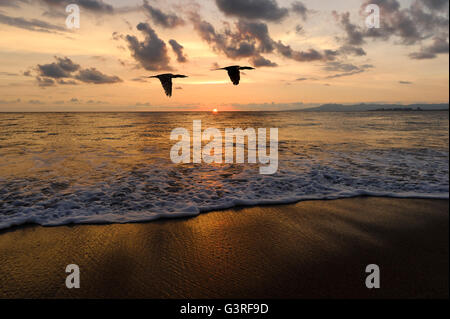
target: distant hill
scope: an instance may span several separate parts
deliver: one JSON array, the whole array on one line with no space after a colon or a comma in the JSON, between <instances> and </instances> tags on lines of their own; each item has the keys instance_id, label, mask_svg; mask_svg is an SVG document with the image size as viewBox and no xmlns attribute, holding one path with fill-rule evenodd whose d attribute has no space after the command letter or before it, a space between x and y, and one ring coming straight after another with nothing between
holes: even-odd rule
<instances>
[{"instance_id":1,"label":"distant hill","mask_svg":"<svg viewBox=\"0 0 450 319\"><path fill-rule=\"evenodd\" d=\"M318 107L308 108L300 110L303 111L309 111L348 112L371 111L418 111L445 110L449 110L449 104L412 104L408 105L392 104L366 104L361 104L350 105L334 104L325 104Z\"/></svg>"}]
</instances>

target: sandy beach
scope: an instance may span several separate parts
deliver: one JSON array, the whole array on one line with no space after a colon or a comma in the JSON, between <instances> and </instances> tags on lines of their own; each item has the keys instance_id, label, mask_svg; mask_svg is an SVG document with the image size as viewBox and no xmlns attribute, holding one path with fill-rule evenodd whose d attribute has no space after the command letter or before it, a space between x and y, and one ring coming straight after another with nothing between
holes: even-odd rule
<instances>
[{"instance_id":1,"label":"sandy beach","mask_svg":"<svg viewBox=\"0 0 450 319\"><path fill-rule=\"evenodd\" d=\"M208 213L193 218L166 220L137 224L86 225L51 227L29 226L0 231L0 298L432 298L448 298L449 235L448 200L395 199L362 197L329 201L311 201L290 205L255 207ZM373 263L379 265L381 272L381 289L370 290L365 287L365 266ZM81 273L81 288L69 290L65 286L65 266L73 263L79 265Z\"/></svg>"}]
</instances>

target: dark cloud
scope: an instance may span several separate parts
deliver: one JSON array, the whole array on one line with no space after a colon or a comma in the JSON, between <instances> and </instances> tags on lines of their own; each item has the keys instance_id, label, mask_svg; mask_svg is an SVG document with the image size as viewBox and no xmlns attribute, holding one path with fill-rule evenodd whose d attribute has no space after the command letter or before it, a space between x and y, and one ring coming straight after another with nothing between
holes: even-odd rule
<instances>
[{"instance_id":1,"label":"dark cloud","mask_svg":"<svg viewBox=\"0 0 450 319\"><path fill-rule=\"evenodd\" d=\"M310 49L305 51L297 51L292 49L289 45L285 45L280 41L278 41L275 45L279 53L283 56L287 58L289 58L299 62L306 62L323 60L324 59L324 55L318 51L314 49Z\"/></svg>"},{"instance_id":2,"label":"dark cloud","mask_svg":"<svg viewBox=\"0 0 450 319\"><path fill-rule=\"evenodd\" d=\"M344 40L347 45L351 46L358 45L362 45L364 42L364 34L362 30L356 25L351 23L350 18L350 12L346 12L339 15L336 11L332 11L334 16L346 33L346 37Z\"/></svg>"},{"instance_id":3,"label":"dark cloud","mask_svg":"<svg viewBox=\"0 0 450 319\"><path fill-rule=\"evenodd\" d=\"M262 56L255 56L257 57L252 57L250 61L251 61L251 64L255 67L275 67L279 66L275 63L267 59Z\"/></svg>"},{"instance_id":4,"label":"dark cloud","mask_svg":"<svg viewBox=\"0 0 450 319\"><path fill-rule=\"evenodd\" d=\"M412 83L414 82L407 81L399 81L399 84L408 85L414 84Z\"/></svg>"},{"instance_id":5,"label":"dark cloud","mask_svg":"<svg viewBox=\"0 0 450 319\"><path fill-rule=\"evenodd\" d=\"M421 1L424 5L430 9L435 10L441 10L446 9L448 10L449 5L449 1L447 0L421 0Z\"/></svg>"},{"instance_id":6,"label":"dark cloud","mask_svg":"<svg viewBox=\"0 0 450 319\"><path fill-rule=\"evenodd\" d=\"M71 73L76 71L81 67L77 64L73 63L73 61L66 57L62 58L54 57L58 61L49 64L39 65L37 66L38 70L40 76L58 79L61 78L71 78Z\"/></svg>"},{"instance_id":7,"label":"dark cloud","mask_svg":"<svg viewBox=\"0 0 450 319\"><path fill-rule=\"evenodd\" d=\"M247 41L239 32L233 33L230 29L226 29L223 33L218 33L213 26L209 22L202 20L198 14L193 13L191 18L194 28L202 39L208 43L216 52L225 54L228 57L232 59L237 59L254 56L257 54L256 41Z\"/></svg>"},{"instance_id":8,"label":"dark cloud","mask_svg":"<svg viewBox=\"0 0 450 319\"><path fill-rule=\"evenodd\" d=\"M232 16L249 19L258 19L270 21L278 21L282 19L288 15L288 9L284 8L280 8L275 0L215 0L218 7L225 15Z\"/></svg>"},{"instance_id":9,"label":"dark cloud","mask_svg":"<svg viewBox=\"0 0 450 319\"><path fill-rule=\"evenodd\" d=\"M82 69L80 65L75 63L68 57L61 58L55 56L56 62L36 66L37 75L36 78L39 86L44 87L53 86L57 83L61 85L76 85L79 83L75 79L85 83L101 84L122 82L122 81L119 77L106 75L94 68Z\"/></svg>"},{"instance_id":10,"label":"dark cloud","mask_svg":"<svg viewBox=\"0 0 450 319\"><path fill-rule=\"evenodd\" d=\"M276 42L270 35L268 29L267 24L259 22L254 22L239 20L235 25L235 30L231 30L228 25L222 32L217 32L212 24L204 20L196 13L192 13L191 18L194 28L201 38L209 44L215 52L223 54L229 58L236 60L246 58L255 66L268 66L273 67L277 65L265 58L262 54L271 53L277 53L282 56L300 62L317 61L321 60L323 61L334 60L339 53L338 51L327 50L323 51L319 51L312 49L301 51L294 50L288 45L283 44L281 41Z\"/></svg>"},{"instance_id":11,"label":"dark cloud","mask_svg":"<svg viewBox=\"0 0 450 319\"><path fill-rule=\"evenodd\" d=\"M239 34L240 40L245 40L250 42L254 40L259 41L258 47L258 51L262 53L271 53L274 49L274 43L273 39L269 35L268 27L265 23L251 22L244 21L240 20L237 24L237 29Z\"/></svg>"},{"instance_id":12,"label":"dark cloud","mask_svg":"<svg viewBox=\"0 0 450 319\"><path fill-rule=\"evenodd\" d=\"M134 36L128 34L125 38L132 55L140 64L141 66L150 71L171 70L170 64L170 60L165 42L159 38L155 31L146 23L139 23L136 28L145 35L145 40L141 42Z\"/></svg>"},{"instance_id":13,"label":"dark cloud","mask_svg":"<svg viewBox=\"0 0 450 319\"><path fill-rule=\"evenodd\" d=\"M172 49L176 55L177 57L177 61L180 63L185 63L187 62L187 58L185 54L184 53L184 47L181 45L175 40L171 39L170 41L169 39L169 44L171 45Z\"/></svg>"},{"instance_id":14,"label":"dark cloud","mask_svg":"<svg viewBox=\"0 0 450 319\"><path fill-rule=\"evenodd\" d=\"M366 54L365 50L363 48L350 45L343 45L345 46L341 46L338 51L343 54L345 54L357 56L365 56Z\"/></svg>"},{"instance_id":15,"label":"dark cloud","mask_svg":"<svg viewBox=\"0 0 450 319\"><path fill-rule=\"evenodd\" d=\"M48 87L53 86L55 85L55 81L53 79L44 77L37 76L36 79L39 87Z\"/></svg>"},{"instance_id":16,"label":"dark cloud","mask_svg":"<svg viewBox=\"0 0 450 319\"><path fill-rule=\"evenodd\" d=\"M298 34L302 34L304 31L304 29L302 25L297 25L295 29L296 33Z\"/></svg>"},{"instance_id":17,"label":"dark cloud","mask_svg":"<svg viewBox=\"0 0 450 319\"><path fill-rule=\"evenodd\" d=\"M86 83L101 84L108 84L122 82L122 81L119 77L115 76L110 76L106 75L99 71L95 68L90 68L88 69L84 69L79 71L79 72L75 77L76 79Z\"/></svg>"},{"instance_id":18,"label":"dark cloud","mask_svg":"<svg viewBox=\"0 0 450 319\"><path fill-rule=\"evenodd\" d=\"M412 59L431 59L435 58L438 54L448 54L449 52L449 43L447 39L439 37L435 37L432 44L428 46L423 47L420 52L414 52L409 55Z\"/></svg>"},{"instance_id":19,"label":"dark cloud","mask_svg":"<svg viewBox=\"0 0 450 319\"><path fill-rule=\"evenodd\" d=\"M292 11L299 15L303 20L307 20L308 16L308 15L310 12L307 8L302 2L298 1L297 1L292 4Z\"/></svg>"},{"instance_id":20,"label":"dark cloud","mask_svg":"<svg viewBox=\"0 0 450 319\"><path fill-rule=\"evenodd\" d=\"M350 21L350 15L348 12L340 14L333 12L335 17L345 32L345 37L340 40L344 42L343 49L348 51L348 46L357 48L364 44L370 39L378 39L386 41L393 38L400 44L411 46L411 45L422 44L429 41L430 37L434 35L440 35L434 37L432 44L425 45L423 49L419 52L410 53L410 57L414 59L427 59L434 58L439 54L448 53L448 29L449 25L448 10L448 1L434 0L419 0L413 1L409 6L401 7L399 0L365 0L362 5L360 12L364 16L366 6L370 4L375 4L380 7L381 23L381 28L368 28L356 25ZM354 50L355 55L363 55L361 50L360 54ZM447 49L442 48L447 42Z\"/></svg>"},{"instance_id":21,"label":"dark cloud","mask_svg":"<svg viewBox=\"0 0 450 319\"><path fill-rule=\"evenodd\" d=\"M143 6L145 10L145 11L153 21L156 24L162 26L166 28L173 28L184 24L185 22L183 19L174 14L168 14L161 11L161 10L150 5L147 0L144 0L144 2Z\"/></svg>"},{"instance_id":22,"label":"dark cloud","mask_svg":"<svg viewBox=\"0 0 450 319\"><path fill-rule=\"evenodd\" d=\"M43 32L48 33L63 32L68 31L63 27L51 24L47 22L41 20L35 19L27 19L20 17L12 17L5 15L0 12L0 24L3 24L15 27L32 31Z\"/></svg>"},{"instance_id":23,"label":"dark cloud","mask_svg":"<svg viewBox=\"0 0 450 319\"><path fill-rule=\"evenodd\" d=\"M70 4L78 4L81 8L97 13L106 13L110 14L114 12L114 7L111 5L106 3L101 0L39 0L46 4L50 7L55 7L64 8Z\"/></svg>"},{"instance_id":24,"label":"dark cloud","mask_svg":"<svg viewBox=\"0 0 450 319\"><path fill-rule=\"evenodd\" d=\"M296 82L313 81L315 81L318 79L316 78L312 78L302 77L300 78L295 79Z\"/></svg>"}]
</instances>

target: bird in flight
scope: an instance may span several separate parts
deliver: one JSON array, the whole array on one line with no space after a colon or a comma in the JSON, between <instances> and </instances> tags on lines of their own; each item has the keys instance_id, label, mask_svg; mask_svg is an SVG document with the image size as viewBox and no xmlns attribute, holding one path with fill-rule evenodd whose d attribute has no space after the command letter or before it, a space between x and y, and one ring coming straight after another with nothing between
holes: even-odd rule
<instances>
[{"instance_id":1,"label":"bird in flight","mask_svg":"<svg viewBox=\"0 0 450 319\"><path fill-rule=\"evenodd\" d=\"M238 85L240 81L240 70L253 70L256 68L245 66L244 67L238 66L227 66L229 67L220 68L215 70L226 70L231 80L234 85Z\"/></svg>"},{"instance_id":2,"label":"bird in flight","mask_svg":"<svg viewBox=\"0 0 450 319\"><path fill-rule=\"evenodd\" d=\"M189 76L183 75L176 74L178 75L176 75L168 73L169 74L163 74L147 77L150 78L158 78L160 81L164 89L167 96L170 97L172 96L172 79L175 78L186 78Z\"/></svg>"}]
</instances>

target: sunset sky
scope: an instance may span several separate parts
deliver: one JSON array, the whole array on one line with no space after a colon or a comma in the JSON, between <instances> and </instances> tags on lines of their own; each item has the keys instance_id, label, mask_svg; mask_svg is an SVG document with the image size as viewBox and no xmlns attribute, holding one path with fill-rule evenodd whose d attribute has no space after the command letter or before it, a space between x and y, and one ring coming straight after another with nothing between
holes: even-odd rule
<instances>
[{"instance_id":1,"label":"sunset sky","mask_svg":"<svg viewBox=\"0 0 450 319\"><path fill-rule=\"evenodd\" d=\"M396 103L449 103L448 0L348 0L344 1L280 0L170 0L166 1L118 0L0 0L0 111L109 111L210 110L272 110L297 109L324 103L356 103L363 102ZM143 77L167 72L185 74L190 78L174 80L174 95L170 99L165 96L158 80ZM255 66L257 70L245 71L240 86L233 86L225 71L210 71L214 68L237 64ZM366 14L363 10L369 2L381 6L381 29L368 29L365 24ZM66 4L79 3L81 11L81 29L66 29Z\"/></svg>"}]
</instances>

